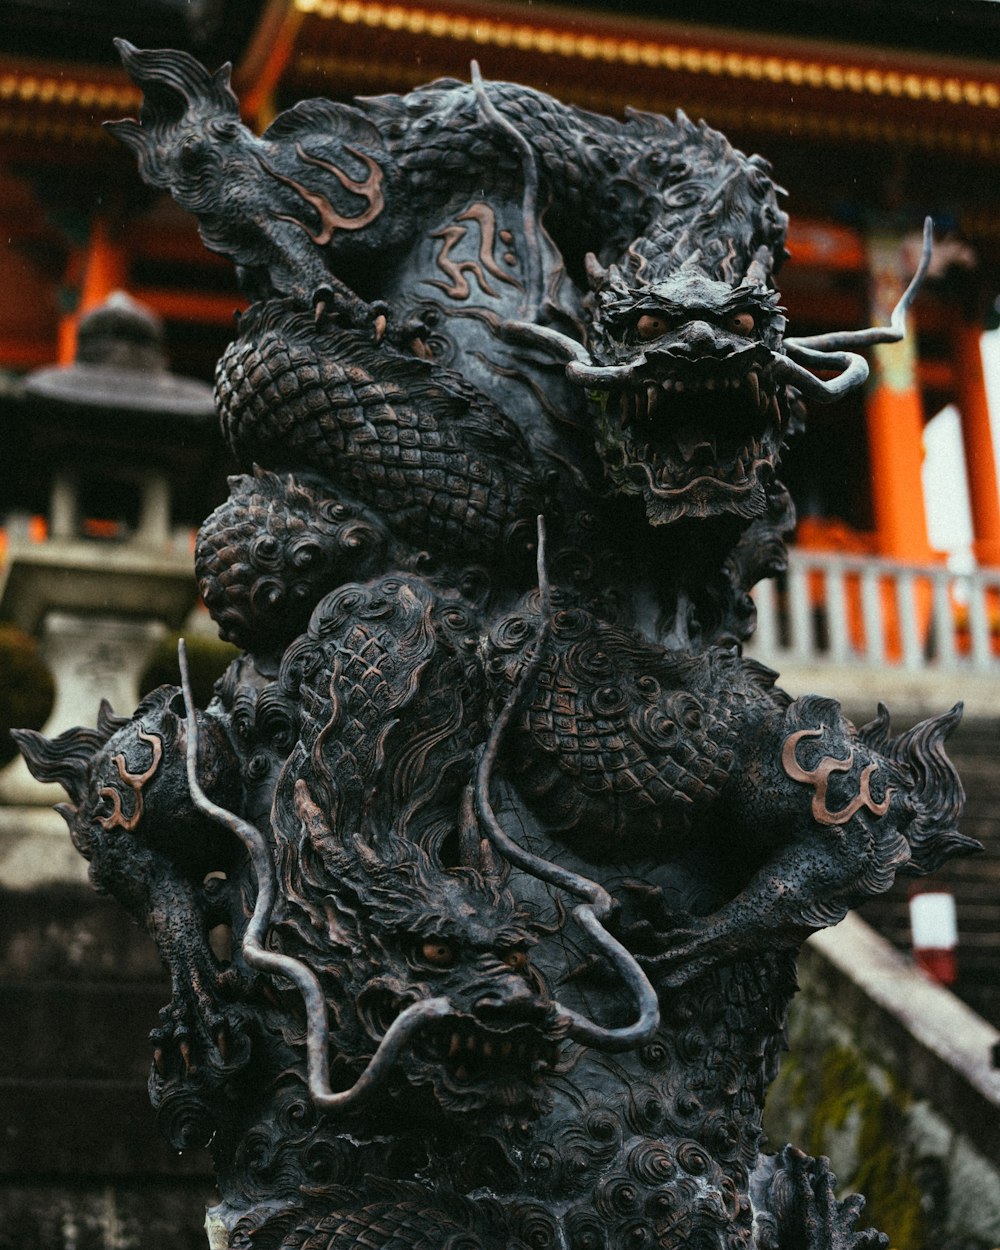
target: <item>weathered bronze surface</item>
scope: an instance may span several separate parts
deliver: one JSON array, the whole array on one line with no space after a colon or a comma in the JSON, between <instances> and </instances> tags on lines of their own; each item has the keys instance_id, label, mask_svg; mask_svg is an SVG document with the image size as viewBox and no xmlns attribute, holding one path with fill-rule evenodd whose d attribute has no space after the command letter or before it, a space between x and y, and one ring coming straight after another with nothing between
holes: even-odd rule
<instances>
[{"instance_id":1,"label":"weathered bronze surface","mask_svg":"<svg viewBox=\"0 0 1000 1250\"><path fill-rule=\"evenodd\" d=\"M216 400L223 431L244 470L199 534L195 567L219 632L244 649L203 711L174 686L153 691L128 719L102 709L97 728L20 740L34 774L67 788L66 820L98 888L111 892L155 938L174 984L153 1039L152 1103L176 1148L211 1143L231 1247L285 1250L659 1247L860 1250L886 1240L855 1228L861 1199L838 1200L826 1161L759 1151L763 1099L776 1069L800 942L906 871L921 873L975 844L956 831L963 790L942 748L958 708L894 738L884 709L860 730L826 697L789 698L739 647L755 627L750 587L781 569L794 511L775 469L805 407L860 386L867 368L856 347L899 337L909 291L889 328L803 340L787 339L776 287L786 224L766 162L739 153L706 125L642 114L612 122L510 83L441 81L401 97L297 104L258 138L242 126L226 68L213 75L186 54L120 48L145 97L141 118L110 127L136 153L143 176L198 216L205 244L236 263L253 304L218 366ZM232 956L221 960L208 937L225 926Z\"/></svg>"}]
</instances>

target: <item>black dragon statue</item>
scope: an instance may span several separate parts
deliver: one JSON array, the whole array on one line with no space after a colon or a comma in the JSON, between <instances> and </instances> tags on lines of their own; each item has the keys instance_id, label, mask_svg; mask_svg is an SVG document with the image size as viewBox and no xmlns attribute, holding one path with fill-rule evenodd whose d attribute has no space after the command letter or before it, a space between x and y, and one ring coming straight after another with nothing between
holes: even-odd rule
<instances>
[{"instance_id":1,"label":"black dragon statue","mask_svg":"<svg viewBox=\"0 0 1000 1250\"><path fill-rule=\"evenodd\" d=\"M960 708L893 737L885 709L859 730L830 698L786 696L771 672L740 653L755 624L750 587L781 569L794 508L777 475L780 452L806 410L864 382L864 345L899 338L913 284L887 327L807 339L788 338L776 284L787 225L768 167L703 124L632 112L622 123L564 106L540 92L478 76L348 105L311 99L281 114L260 137L242 125L227 66L213 74L185 53L118 46L144 98L141 116L109 127L137 156L142 176L197 216L206 246L232 259L251 304L217 368L220 425L241 471L199 533L195 561L201 591L221 634L243 649L201 710L186 685L153 690L127 719L102 706L96 728L18 738L33 774L67 789L62 811L98 889L109 891L156 940L174 988L152 1037L151 1099L176 1148L210 1145L220 1184L211 1245L239 1250L857 1250L886 1245L881 1233L857 1229L861 1198L838 1199L827 1164L793 1149L761 1153L761 1110L776 1069L800 942L906 872L923 873L976 845L957 830L963 789L942 747Z\"/></svg>"}]
</instances>

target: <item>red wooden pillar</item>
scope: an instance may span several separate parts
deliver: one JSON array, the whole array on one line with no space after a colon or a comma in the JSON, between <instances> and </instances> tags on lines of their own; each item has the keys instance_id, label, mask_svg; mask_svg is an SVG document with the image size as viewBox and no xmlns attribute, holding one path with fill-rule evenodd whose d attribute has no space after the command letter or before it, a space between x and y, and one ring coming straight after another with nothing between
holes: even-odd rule
<instances>
[{"instance_id":1,"label":"red wooden pillar","mask_svg":"<svg viewBox=\"0 0 1000 1250\"><path fill-rule=\"evenodd\" d=\"M97 216L92 224L89 238L80 259L81 272L78 304L75 312L64 315L59 326L58 358L59 364L71 364L75 358L77 325L81 316L91 309L103 303L112 292L125 286L127 268L125 252L121 245L110 240L105 219Z\"/></svg>"},{"instance_id":2,"label":"red wooden pillar","mask_svg":"<svg viewBox=\"0 0 1000 1250\"><path fill-rule=\"evenodd\" d=\"M980 342L982 331L977 325L959 321L954 332L957 401L960 413L974 535L974 553L978 562L984 565L1000 566L1000 502L989 408L985 383Z\"/></svg>"},{"instance_id":3,"label":"red wooden pillar","mask_svg":"<svg viewBox=\"0 0 1000 1250\"><path fill-rule=\"evenodd\" d=\"M927 563L932 557L927 528L922 482L924 412L916 370L916 350L911 336L899 343L878 345L872 351L872 375L866 399L866 412L872 482L873 509L879 554L906 562ZM911 275L905 271L899 237L878 235L868 239L868 256L872 286L872 324L886 324Z\"/></svg>"}]
</instances>

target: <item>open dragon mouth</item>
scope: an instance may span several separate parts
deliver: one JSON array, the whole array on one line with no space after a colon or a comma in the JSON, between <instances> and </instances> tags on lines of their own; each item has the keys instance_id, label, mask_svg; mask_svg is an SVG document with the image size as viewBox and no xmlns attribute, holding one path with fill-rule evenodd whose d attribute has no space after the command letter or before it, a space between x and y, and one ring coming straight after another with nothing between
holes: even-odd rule
<instances>
[{"instance_id":1,"label":"open dragon mouth","mask_svg":"<svg viewBox=\"0 0 1000 1250\"><path fill-rule=\"evenodd\" d=\"M764 513L766 506L766 480L777 462L784 421L779 395L767 367L736 370L697 368L690 365L633 381L629 389L609 392L599 421L597 443L611 480L622 493L642 496L651 525L673 522L684 516L703 518L728 513L751 519Z\"/></svg>"},{"instance_id":2,"label":"open dragon mouth","mask_svg":"<svg viewBox=\"0 0 1000 1250\"><path fill-rule=\"evenodd\" d=\"M474 1016L454 1012L420 1030L413 1039L406 1064L411 1081L431 1087L439 1105L447 1111L539 1114L547 1104L546 1077L560 1061L560 1041L542 1021L532 1024L513 1022L507 1027L498 1021L487 1025ZM392 992L363 990L358 1012L370 1037L379 1041L406 1003Z\"/></svg>"},{"instance_id":3,"label":"open dragon mouth","mask_svg":"<svg viewBox=\"0 0 1000 1250\"><path fill-rule=\"evenodd\" d=\"M454 1016L427 1030L414 1047L415 1056L422 1066L440 1105L449 1110L539 1113L547 1103L546 1076L556 1068L560 1054L559 1042L529 1025L515 1025L508 1029L485 1027L470 1017Z\"/></svg>"}]
</instances>

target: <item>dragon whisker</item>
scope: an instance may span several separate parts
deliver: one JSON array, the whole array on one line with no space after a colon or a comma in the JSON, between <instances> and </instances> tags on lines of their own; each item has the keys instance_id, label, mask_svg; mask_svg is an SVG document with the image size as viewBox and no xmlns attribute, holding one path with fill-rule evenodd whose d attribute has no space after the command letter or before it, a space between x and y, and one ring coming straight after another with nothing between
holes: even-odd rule
<instances>
[{"instance_id":1,"label":"dragon whisker","mask_svg":"<svg viewBox=\"0 0 1000 1250\"><path fill-rule=\"evenodd\" d=\"M831 402L845 396L864 384L869 374L869 367L866 360L856 353L811 349L787 339L784 345L786 354L774 353L774 375L782 381L790 382L801 390L807 397L820 403ZM792 359L793 355L817 369L841 369L840 373L828 380L821 379Z\"/></svg>"},{"instance_id":2,"label":"dragon whisker","mask_svg":"<svg viewBox=\"0 0 1000 1250\"><path fill-rule=\"evenodd\" d=\"M841 331L799 338L787 338L783 346L790 354L803 348L831 351L869 346L900 341L905 336L905 317L927 273L933 250L933 220L929 216L924 220L921 258L913 277L891 313L889 327L872 327L855 331Z\"/></svg>"},{"instance_id":3,"label":"dragon whisker","mask_svg":"<svg viewBox=\"0 0 1000 1250\"><path fill-rule=\"evenodd\" d=\"M605 1028L555 1001L553 1014L566 1026L568 1035L599 1050L616 1051L631 1049L648 1041L659 1027L659 1007L656 991L630 953L609 934L602 922L610 913L614 902L606 890L596 882L525 850L505 833L496 816L489 794L492 772L505 731L533 687L539 671L551 629L551 594L545 562L545 519L539 515L537 557L541 623L533 651L517 683L498 714L480 758L475 785L476 810L494 847L508 860L530 874L586 900L572 910L575 919L612 963L637 1001L638 1017L633 1024L618 1028Z\"/></svg>"},{"instance_id":4,"label":"dragon whisker","mask_svg":"<svg viewBox=\"0 0 1000 1250\"><path fill-rule=\"evenodd\" d=\"M348 1090L333 1091L329 1082L329 1021L323 992L315 973L299 960L265 948L264 941L276 895L276 880L270 852L258 828L210 800L201 788L197 775L198 733L185 644L182 638L178 644L178 656L187 721L186 766L189 789L195 807L238 837L248 851L259 888L253 912L243 938L242 953L250 967L287 978L299 990L305 1007L308 1086L312 1101L323 1110L350 1110L365 1100L381 1082L411 1037L425 1024L452 1012L451 1002L445 997L430 998L410 1005L393 1021L364 1070ZM308 801L305 783L299 780L295 793L300 807Z\"/></svg>"}]
</instances>

